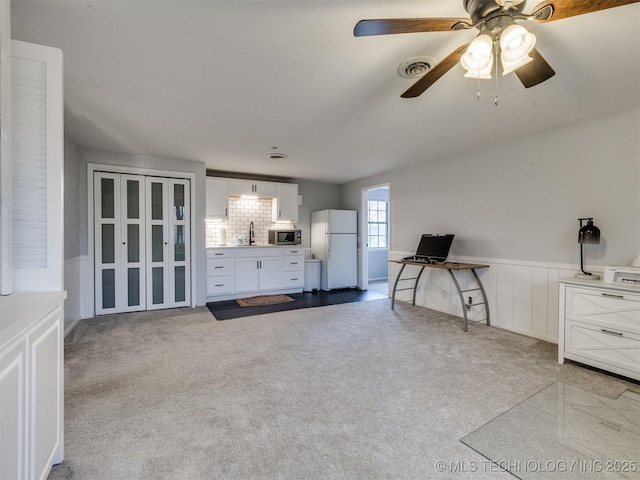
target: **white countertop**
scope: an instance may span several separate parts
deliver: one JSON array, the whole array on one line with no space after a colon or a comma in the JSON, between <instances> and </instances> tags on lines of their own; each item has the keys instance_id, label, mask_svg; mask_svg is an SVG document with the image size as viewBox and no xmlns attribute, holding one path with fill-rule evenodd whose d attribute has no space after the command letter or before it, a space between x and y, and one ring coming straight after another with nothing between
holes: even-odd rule
<instances>
[{"instance_id":1,"label":"white countertop","mask_svg":"<svg viewBox=\"0 0 640 480\"><path fill-rule=\"evenodd\" d=\"M237 245L232 245L207 246L206 248L209 249L232 248L252 248L256 247L265 248L280 248L294 246L298 245L283 245L261 244L257 244L249 245L247 244Z\"/></svg>"},{"instance_id":2,"label":"white countertop","mask_svg":"<svg viewBox=\"0 0 640 480\"><path fill-rule=\"evenodd\" d=\"M27 329L33 324L64 301L67 295L65 291L57 291L53 292L40 292L16 293L5 296L0 296L0 346L11 341Z\"/></svg>"}]
</instances>

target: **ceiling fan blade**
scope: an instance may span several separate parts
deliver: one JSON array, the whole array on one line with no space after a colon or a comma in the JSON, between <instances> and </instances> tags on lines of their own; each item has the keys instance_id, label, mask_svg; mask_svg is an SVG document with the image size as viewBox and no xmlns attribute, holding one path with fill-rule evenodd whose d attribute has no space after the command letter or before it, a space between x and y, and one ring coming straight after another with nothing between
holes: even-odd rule
<instances>
[{"instance_id":1,"label":"ceiling fan blade","mask_svg":"<svg viewBox=\"0 0 640 480\"><path fill-rule=\"evenodd\" d=\"M640 2L640 0L594 0L590 1L578 0L545 0L534 8L532 13L534 15L547 6L551 5L553 9L553 14L546 20L534 20L540 23L545 22L552 21L593 12Z\"/></svg>"},{"instance_id":2,"label":"ceiling fan blade","mask_svg":"<svg viewBox=\"0 0 640 480\"><path fill-rule=\"evenodd\" d=\"M534 59L530 62L514 71L526 89L544 82L555 75L555 71L551 67L535 48L528 54Z\"/></svg>"},{"instance_id":3,"label":"ceiling fan blade","mask_svg":"<svg viewBox=\"0 0 640 480\"><path fill-rule=\"evenodd\" d=\"M407 33L433 32L442 31L452 31L455 24L460 26L457 28L470 28L472 23L471 19L465 18L409 18L405 19L386 19L362 20L357 23L354 29L354 37Z\"/></svg>"},{"instance_id":4,"label":"ceiling fan blade","mask_svg":"<svg viewBox=\"0 0 640 480\"><path fill-rule=\"evenodd\" d=\"M459 62L461 57L468 48L469 44L465 44L458 48L444 59L432 68L406 91L400 96L403 98L413 98L419 96L425 91L454 66Z\"/></svg>"}]
</instances>

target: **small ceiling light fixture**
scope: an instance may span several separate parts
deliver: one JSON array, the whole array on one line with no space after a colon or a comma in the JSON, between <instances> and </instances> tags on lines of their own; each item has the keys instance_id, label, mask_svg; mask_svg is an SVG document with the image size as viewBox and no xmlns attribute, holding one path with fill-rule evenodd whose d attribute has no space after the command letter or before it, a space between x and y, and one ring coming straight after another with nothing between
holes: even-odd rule
<instances>
[{"instance_id":1,"label":"small ceiling light fixture","mask_svg":"<svg viewBox=\"0 0 640 480\"><path fill-rule=\"evenodd\" d=\"M527 31L523 26L513 23L505 28L502 32L500 36L501 62L503 67L503 75L510 73L523 66L533 60L529 55L536 43L536 37Z\"/></svg>"},{"instance_id":2,"label":"small ceiling light fixture","mask_svg":"<svg viewBox=\"0 0 640 480\"><path fill-rule=\"evenodd\" d=\"M579 218L580 226L578 238L578 242L580 245L580 272L575 275L578 278L597 280L601 278L600 276L584 271L583 252L583 244L600 244L600 229L594 225L592 216L589 218ZM587 221L586 225L582 225L584 221Z\"/></svg>"},{"instance_id":3,"label":"small ceiling light fixture","mask_svg":"<svg viewBox=\"0 0 640 480\"><path fill-rule=\"evenodd\" d=\"M483 79L491 79L491 70L493 63L493 36L488 32L481 32L470 44L466 52L462 57L460 61L461 65L467 70L465 77Z\"/></svg>"}]
</instances>

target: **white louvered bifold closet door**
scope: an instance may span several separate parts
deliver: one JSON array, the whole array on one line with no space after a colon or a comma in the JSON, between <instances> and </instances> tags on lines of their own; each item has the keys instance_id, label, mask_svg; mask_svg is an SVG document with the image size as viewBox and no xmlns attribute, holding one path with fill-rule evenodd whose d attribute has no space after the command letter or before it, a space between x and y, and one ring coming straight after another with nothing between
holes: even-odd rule
<instances>
[{"instance_id":1,"label":"white louvered bifold closet door","mask_svg":"<svg viewBox=\"0 0 640 480\"><path fill-rule=\"evenodd\" d=\"M63 290L62 258L63 254L63 200L62 161L63 155L62 90L62 55L61 50L12 40L12 131L11 154L12 198L11 247L13 292Z\"/></svg>"}]
</instances>

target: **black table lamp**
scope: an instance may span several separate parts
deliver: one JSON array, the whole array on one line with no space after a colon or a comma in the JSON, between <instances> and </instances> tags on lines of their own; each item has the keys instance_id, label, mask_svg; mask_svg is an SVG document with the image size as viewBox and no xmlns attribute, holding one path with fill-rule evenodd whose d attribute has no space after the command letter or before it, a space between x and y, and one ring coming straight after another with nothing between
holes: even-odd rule
<instances>
[{"instance_id":1,"label":"black table lamp","mask_svg":"<svg viewBox=\"0 0 640 480\"><path fill-rule=\"evenodd\" d=\"M595 275L584 270L583 253L583 244L600 244L600 229L593 224L593 218L579 218L580 226L578 238L578 242L580 245L580 272L576 274L576 278L584 278L596 280L600 279L600 275ZM588 223L583 224L584 220Z\"/></svg>"}]
</instances>

